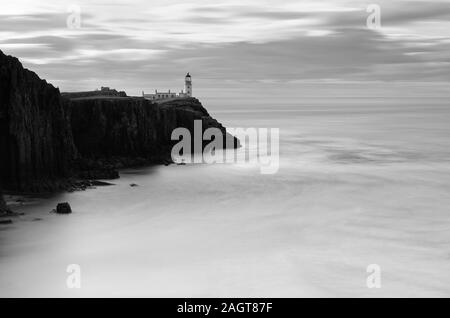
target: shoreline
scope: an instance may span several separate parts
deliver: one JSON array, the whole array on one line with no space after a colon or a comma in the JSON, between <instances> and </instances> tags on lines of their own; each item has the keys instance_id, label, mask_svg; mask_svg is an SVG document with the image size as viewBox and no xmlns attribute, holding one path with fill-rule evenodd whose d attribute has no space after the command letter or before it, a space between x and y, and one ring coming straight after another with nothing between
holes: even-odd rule
<instances>
[{"instance_id":1,"label":"shoreline","mask_svg":"<svg viewBox=\"0 0 450 318\"><path fill-rule=\"evenodd\" d=\"M0 222L2 217L3 218L20 216L25 214L15 212L15 208L20 207L36 200L36 198L43 199L59 193L70 193L80 191L84 191L100 187L115 186L116 184L109 181L120 179L122 171L130 169L148 168L153 166L170 165L175 163L170 159L170 162L164 155L160 160L150 160L135 162L135 164L125 165L119 164L110 171L118 176L114 178L77 178L71 177L58 180L53 180L46 183L54 185L50 190L44 191L21 191L2 189L2 198L7 209L0 211ZM81 174L86 173L91 175L92 171L80 171Z\"/></svg>"},{"instance_id":2,"label":"shoreline","mask_svg":"<svg viewBox=\"0 0 450 318\"><path fill-rule=\"evenodd\" d=\"M117 169L161 164L168 165L173 163L170 155L172 146L176 143L170 138L175 128L184 128L194 133L194 122L201 119L203 132L209 128L217 128L223 133L224 141L231 140L235 149L239 144L239 140L226 132L226 128L208 113L206 109L196 97L188 97L159 103L155 103L144 98L131 97L115 90L72 93L62 93L54 86L23 66L19 60L0 51L0 65L4 71L0 75L0 80L5 83L0 94L0 123L2 127L0 134L0 151L6 155L0 161L1 188L10 193L18 194L37 193L50 193L61 190L72 191L83 190L99 180L113 180L119 178Z\"/></svg>"},{"instance_id":3,"label":"shoreline","mask_svg":"<svg viewBox=\"0 0 450 318\"><path fill-rule=\"evenodd\" d=\"M21 196L15 200L24 201L27 195L50 195L60 192L82 191L93 187L112 185L108 181L120 178L119 169L159 165L169 165L174 163L171 157L171 149L176 143L172 138L173 131L178 128L187 129L191 134L195 133L195 121L201 121L202 133L211 128L221 130L223 138L223 148L239 148L240 144L239 140L228 133L223 125L209 114L207 110L197 98L189 96L156 103L145 98L128 96L123 92L112 89L82 92L64 93L32 71L25 68L17 58L0 52L0 65L2 69L0 80L3 84L0 96L0 152L5 154L0 160L0 187L6 194ZM12 216L10 209L4 202L0 190L0 213Z\"/></svg>"}]
</instances>

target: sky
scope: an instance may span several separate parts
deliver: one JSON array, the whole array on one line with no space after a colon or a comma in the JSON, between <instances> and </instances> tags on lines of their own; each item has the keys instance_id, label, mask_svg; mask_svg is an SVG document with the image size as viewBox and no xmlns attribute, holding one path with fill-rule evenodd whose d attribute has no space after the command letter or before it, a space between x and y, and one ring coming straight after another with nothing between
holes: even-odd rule
<instances>
[{"instance_id":1,"label":"sky","mask_svg":"<svg viewBox=\"0 0 450 318\"><path fill-rule=\"evenodd\" d=\"M221 98L251 98L255 96L277 98L291 98L325 96L450 96L450 1L382 0L304 0L192 0L124 0L51 1L15 0L2 3L0 15L0 50L19 58L25 66L64 91L91 90L107 85L132 95L167 89L178 91L183 88L184 75L188 72L192 74L194 95ZM368 24L367 20L373 13L369 6L375 4L380 8L380 25Z\"/></svg>"}]
</instances>

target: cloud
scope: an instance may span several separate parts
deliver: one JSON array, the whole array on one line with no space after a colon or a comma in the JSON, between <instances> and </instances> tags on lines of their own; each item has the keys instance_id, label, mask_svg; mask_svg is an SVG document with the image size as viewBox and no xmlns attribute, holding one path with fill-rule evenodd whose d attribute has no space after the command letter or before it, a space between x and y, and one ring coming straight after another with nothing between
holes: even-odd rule
<instances>
[{"instance_id":1,"label":"cloud","mask_svg":"<svg viewBox=\"0 0 450 318\"><path fill-rule=\"evenodd\" d=\"M82 29L67 29L66 22L71 1L52 2L16 0L5 8L0 15L0 49L19 57L25 65L65 89L91 89L93 85L119 85L134 92L152 87L162 89L179 80L180 74L191 71L204 80L208 88L221 87L226 83L291 83L298 81L332 82L375 81L429 81L444 82L450 80L448 72L450 33L450 9L448 1L416 1L380 0L382 29L373 31L366 28L367 6L371 1L346 0L304 1L289 0L276 3L266 0L193 1L155 0L150 2L142 0L126 1L77 1L81 9Z\"/></svg>"},{"instance_id":2,"label":"cloud","mask_svg":"<svg viewBox=\"0 0 450 318\"><path fill-rule=\"evenodd\" d=\"M60 13L43 13L39 14L17 15L11 15L7 16L3 15L0 15L0 30L10 30L16 32L29 32L37 30L41 30L58 29L64 26L65 28L67 15Z\"/></svg>"}]
</instances>

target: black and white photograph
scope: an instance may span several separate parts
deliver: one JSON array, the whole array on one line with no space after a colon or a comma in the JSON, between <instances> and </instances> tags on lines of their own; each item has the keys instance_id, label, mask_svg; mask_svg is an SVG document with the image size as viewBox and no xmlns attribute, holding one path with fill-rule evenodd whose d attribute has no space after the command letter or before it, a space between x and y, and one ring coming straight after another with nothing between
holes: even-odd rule
<instances>
[{"instance_id":1,"label":"black and white photograph","mask_svg":"<svg viewBox=\"0 0 450 318\"><path fill-rule=\"evenodd\" d=\"M446 298L450 296L450 0L43 0L2 1L0 8L0 298L115 298L184 299L165 309L167 313L195 313L203 317L225 312L272 313L280 309L275 299L332 298ZM220 307L210 303L220 299Z\"/></svg>"}]
</instances>

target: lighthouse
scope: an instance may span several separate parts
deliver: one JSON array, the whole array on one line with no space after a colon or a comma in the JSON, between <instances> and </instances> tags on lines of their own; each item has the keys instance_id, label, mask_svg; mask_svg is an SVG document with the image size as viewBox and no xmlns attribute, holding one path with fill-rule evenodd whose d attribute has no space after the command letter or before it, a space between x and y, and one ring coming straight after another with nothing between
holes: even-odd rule
<instances>
[{"instance_id":1,"label":"lighthouse","mask_svg":"<svg viewBox=\"0 0 450 318\"><path fill-rule=\"evenodd\" d=\"M168 91L161 91L155 90L155 93L150 94L146 94L143 90L142 95L142 97L148 100L151 100L156 101L170 99L183 98L192 97L192 81L191 76L188 72L185 77L185 79L184 90L182 90L178 93L173 92L169 89ZM103 86L102 89L103 91Z\"/></svg>"},{"instance_id":2,"label":"lighthouse","mask_svg":"<svg viewBox=\"0 0 450 318\"><path fill-rule=\"evenodd\" d=\"M189 73L188 72L185 78L185 87L184 92L188 97L192 97L192 81L191 77Z\"/></svg>"}]
</instances>

